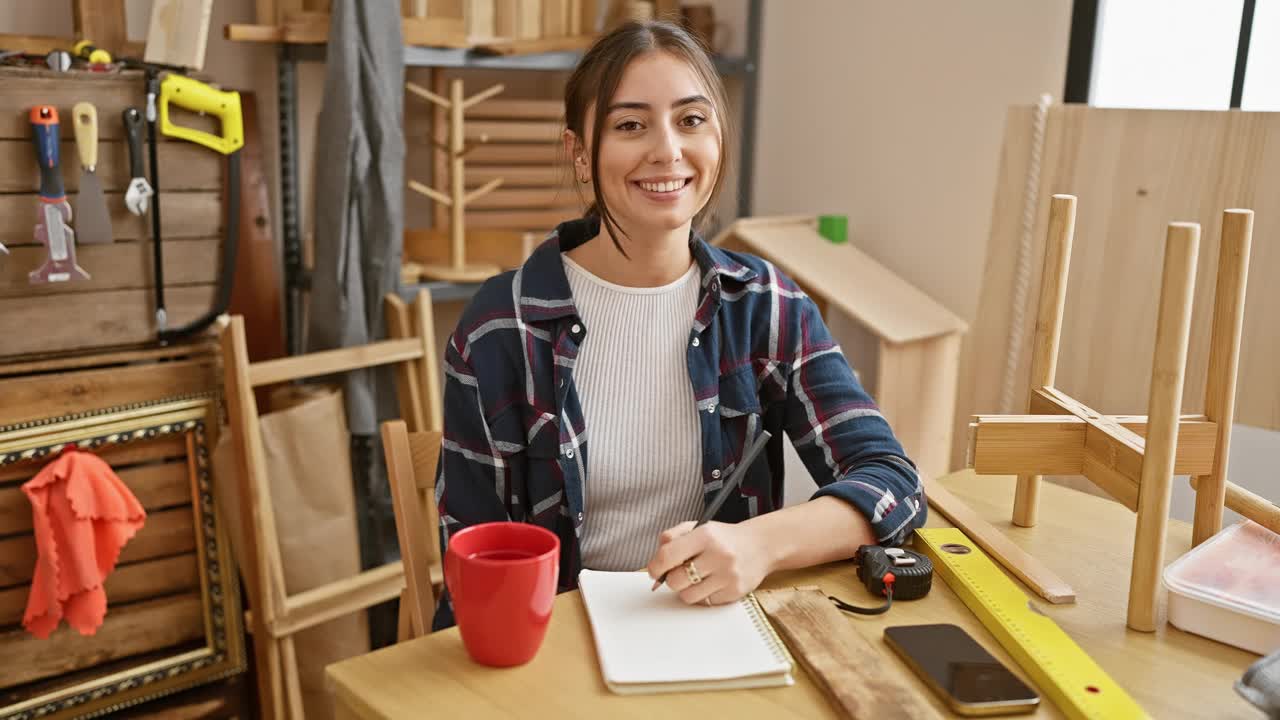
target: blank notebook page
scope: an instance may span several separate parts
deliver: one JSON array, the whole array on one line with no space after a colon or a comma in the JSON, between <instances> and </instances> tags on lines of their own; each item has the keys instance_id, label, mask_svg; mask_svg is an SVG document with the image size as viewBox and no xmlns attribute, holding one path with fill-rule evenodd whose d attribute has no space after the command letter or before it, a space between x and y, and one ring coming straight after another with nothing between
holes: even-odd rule
<instances>
[{"instance_id":1,"label":"blank notebook page","mask_svg":"<svg viewBox=\"0 0 1280 720\"><path fill-rule=\"evenodd\" d=\"M725 680L789 672L793 665L767 626L762 626L763 616L753 614L751 600L716 606L686 605L666 585L651 593L652 579L644 572L608 572L583 570L579 577L580 591L590 619L604 678L611 683L652 683Z\"/></svg>"}]
</instances>

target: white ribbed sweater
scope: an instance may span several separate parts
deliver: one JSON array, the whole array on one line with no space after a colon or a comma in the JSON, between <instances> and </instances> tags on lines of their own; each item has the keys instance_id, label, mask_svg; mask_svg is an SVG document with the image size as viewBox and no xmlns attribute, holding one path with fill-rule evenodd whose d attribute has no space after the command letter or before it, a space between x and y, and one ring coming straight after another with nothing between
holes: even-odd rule
<instances>
[{"instance_id":1,"label":"white ribbed sweater","mask_svg":"<svg viewBox=\"0 0 1280 720\"><path fill-rule=\"evenodd\" d=\"M562 255L574 302L587 332L574 367L575 383L584 414L590 449L584 486L585 518L580 541L584 568L618 571L642 570L656 549L660 532L681 522L698 519L703 509L699 418L687 367L688 345L699 292L698 266L693 264L685 275L669 285L652 288L631 288L609 283Z\"/></svg>"}]
</instances>

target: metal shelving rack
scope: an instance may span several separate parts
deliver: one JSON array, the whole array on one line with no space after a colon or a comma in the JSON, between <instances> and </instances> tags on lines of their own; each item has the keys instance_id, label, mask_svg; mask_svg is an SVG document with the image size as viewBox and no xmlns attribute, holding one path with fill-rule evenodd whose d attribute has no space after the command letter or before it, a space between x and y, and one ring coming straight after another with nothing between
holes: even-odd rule
<instances>
[{"instance_id":1,"label":"metal shelving rack","mask_svg":"<svg viewBox=\"0 0 1280 720\"><path fill-rule=\"evenodd\" d=\"M303 294L309 289L310 279L302 263L298 184L297 63L324 61L325 45L282 44L278 46L278 68L280 187L285 283L285 314L287 351L291 355L301 352L301 308ZM716 57L716 66L725 77L740 78L742 85L742 108L737 196L738 215L747 216L751 211L750 192L754 170L754 135L757 115L758 75L763 0L747 0L746 51L742 57ZM513 56L483 56L468 50L405 46L405 65L411 67L461 68L533 71L566 71L573 69L581 54L578 50ZM405 289L409 295L419 287L430 288L433 298L443 301L469 298L478 286L433 281Z\"/></svg>"}]
</instances>

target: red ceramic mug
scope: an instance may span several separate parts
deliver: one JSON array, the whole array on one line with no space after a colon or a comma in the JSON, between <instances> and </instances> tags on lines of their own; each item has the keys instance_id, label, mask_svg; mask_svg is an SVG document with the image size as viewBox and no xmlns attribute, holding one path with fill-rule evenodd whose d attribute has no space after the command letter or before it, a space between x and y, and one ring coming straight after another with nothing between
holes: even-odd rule
<instances>
[{"instance_id":1,"label":"red ceramic mug","mask_svg":"<svg viewBox=\"0 0 1280 720\"><path fill-rule=\"evenodd\" d=\"M534 525L512 522L481 523L464 529L449 537L444 563L445 579L451 597L455 618L468 653L477 663L498 667L521 665L532 659L542 643L550 616L558 582L560 541L554 533Z\"/></svg>"}]
</instances>

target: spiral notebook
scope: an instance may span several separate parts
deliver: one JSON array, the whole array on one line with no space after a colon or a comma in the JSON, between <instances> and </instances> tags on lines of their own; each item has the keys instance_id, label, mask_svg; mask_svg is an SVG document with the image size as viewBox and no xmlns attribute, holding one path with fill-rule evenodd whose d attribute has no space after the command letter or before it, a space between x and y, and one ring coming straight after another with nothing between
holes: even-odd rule
<instances>
[{"instance_id":1,"label":"spiral notebook","mask_svg":"<svg viewBox=\"0 0 1280 720\"><path fill-rule=\"evenodd\" d=\"M591 625L601 669L607 687L615 693L630 694L783 686L793 684L793 659L752 595L735 603L710 607L684 604L675 593L665 586L651 593L652 579L644 572L610 572L583 570L579 576L580 591Z\"/></svg>"}]
</instances>

